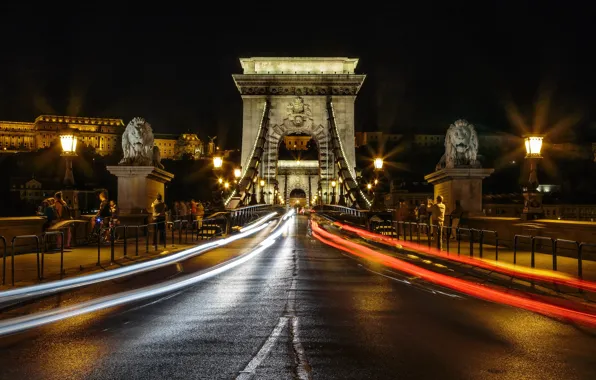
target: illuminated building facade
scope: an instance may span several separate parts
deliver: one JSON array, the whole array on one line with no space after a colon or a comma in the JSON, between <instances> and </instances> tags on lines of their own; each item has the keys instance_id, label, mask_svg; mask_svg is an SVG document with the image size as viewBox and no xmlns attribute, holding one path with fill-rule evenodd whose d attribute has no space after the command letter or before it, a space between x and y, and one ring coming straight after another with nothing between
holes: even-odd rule
<instances>
[{"instance_id":1,"label":"illuminated building facade","mask_svg":"<svg viewBox=\"0 0 596 380\"><path fill-rule=\"evenodd\" d=\"M309 135L285 135L284 138L284 144L288 150L308 150L308 142L313 138Z\"/></svg>"},{"instance_id":2,"label":"illuminated building facade","mask_svg":"<svg viewBox=\"0 0 596 380\"><path fill-rule=\"evenodd\" d=\"M120 137L124 131L125 125L122 119L78 117L47 115L41 115L31 122L0 121L0 152L12 152L33 151L47 147L52 143L58 142L61 129L65 127L69 127L79 131L78 137L79 142L89 147L95 148L96 152L101 155L110 155L120 145ZM164 135L156 134L154 142L160 149L162 159L175 158L176 154L175 150L176 144L179 139L179 135ZM202 143L196 134L184 133L185 139L194 149L195 145L202 147Z\"/></svg>"}]
</instances>

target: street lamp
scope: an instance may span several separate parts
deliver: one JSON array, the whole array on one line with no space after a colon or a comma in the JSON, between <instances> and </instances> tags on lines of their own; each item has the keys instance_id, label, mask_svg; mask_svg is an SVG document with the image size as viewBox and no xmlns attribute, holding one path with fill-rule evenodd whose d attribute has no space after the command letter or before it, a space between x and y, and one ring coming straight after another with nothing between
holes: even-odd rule
<instances>
[{"instance_id":1,"label":"street lamp","mask_svg":"<svg viewBox=\"0 0 596 380\"><path fill-rule=\"evenodd\" d=\"M235 188L236 197L240 198L240 178L242 174L241 168L235 168L233 173L234 175L236 187Z\"/></svg>"},{"instance_id":2,"label":"street lamp","mask_svg":"<svg viewBox=\"0 0 596 380\"><path fill-rule=\"evenodd\" d=\"M542 203L542 195L537 189L539 184L537 176L537 170L538 160L542 158L541 152L544 136L540 135L527 135L524 138L526 153L525 159L529 160L530 166L530 170L528 182L524 188L523 197L524 195L524 207L522 213L522 218L526 220L538 218L543 214Z\"/></svg>"},{"instance_id":3,"label":"street lamp","mask_svg":"<svg viewBox=\"0 0 596 380\"><path fill-rule=\"evenodd\" d=\"M74 186L75 183L74 178L72 164L72 158L77 156L76 152L77 142L77 138L76 134L74 130L70 128L65 128L60 135L60 139L62 148L62 152L61 156L65 157L66 166L66 170L64 180L64 184L68 186Z\"/></svg>"},{"instance_id":4,"label":"street lamp","mask_svg":"<svg viewBox=\"0 0 596 380\"><path fill-rule=\"evenodd\" d=\"M336 188L337 182L334 180L332 180L331 183L332 190L331 203L333 206L336 202L335 191L335 186Z\"/></svg>"},{"instance_id":5,"label":"street lamp","mask_svg":"<svg viewBox=\"0 0 596 380\"><path fill-rule=\"evenodd\" d=\"M215 175L218 179L217 189L213 193L213 197L214 209L222 211L226 208L225 207L222 188L223 183L223 179L219 176L222 169L223 163L223 158L220 156L213 156L213 170Z\"/></svg>"},{"instance_id":6,"label":"street lamp","mask_svg":"<svg viewBox=\"0 0 596 380\"><path fill-rule=\"evenodd\" d=\"M338 179L340 191L339 202L337 203L341 206L346 206L346 203L344 195L344 190L343 181L341 177L338 178Z\"/></svg>"},{"instance_id":7,"label":"street lamp","mask_svg":"<svg viewBox=\"0 0 596 380\"><path fill-rule=\"evenodd\" d=\"M264 192L265 180L263 179L261 179L259 183L261 188L260 193L260 204L265 204Z\"/></svg>"},{"instance_id":8,"label":"street lamp","mask_svg":"<svg viewBox=\"0 0 596 380\"><path fill-rule=\"evenodd\" d=\"M379 157L374 159L374 168L376 173L376 177L374 181L375 188L374 195L373 203L370 210L381 211L385 210L383 188L384 180L384 176L383 169L384 163L382 158Z\"/></svg>"},{"instance_id":9,"label":"street lamp","mask_svg":"<svg viewBox=\"0 0 596 380\"><path fill-rule=\"evenodd\" d=\"M383 169L383 165L384 163L382 158L375 158L374 162L374 166L375 170L381 170Z\"/></svg>"},{"instance_id":10,"label":"street lamp","mask_svg":"<svg viewBox=\"0 0 596 380\"><path fill-rule=\"evenodd\" d=\"M214 169L218 170L222 168L223 164L223 158L219 156L214 156L213 159L213 165Z\"/></svg>"}]
</instances>

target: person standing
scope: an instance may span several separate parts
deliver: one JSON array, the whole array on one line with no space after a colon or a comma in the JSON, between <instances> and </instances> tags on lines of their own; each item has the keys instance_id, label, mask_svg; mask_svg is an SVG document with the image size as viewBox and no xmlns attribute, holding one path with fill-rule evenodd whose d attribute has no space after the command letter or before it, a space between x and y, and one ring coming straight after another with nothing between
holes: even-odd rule
<instances>
[{"instance_id":1,"label":"person standing","mask_svg":"<svg viewBox=\"0 0 596 380\"><path fill-rule=\"evenodd\" d=\"M432 205L431 210L431 227L434 233L433 235L436 240L437 249L442 250L442 232L444 223L445 213L445 205L443 202L443 198L440 194L436 198L436 202Z\"/></svg>"},{"instance_id":2,"label":"person standing","mask_svg":"<svg viewBox=\"0 0 596 380\"><path fill-rule=\"evenodd\" d=\"M58 222L68 220L72 220L71 212L65 201L62 198L62 192L56 192L54 196L55 202L54 206L56 211L57 217ZM66 240L65 245L64 243L65 248L70 248L71 242L71 230L69 225L65 229L65 236ZM62 239L61 235L57 235L57 244L60 245L62 244Z\"/></svg>"},{"instance_id":3,"label":"person standing","mask_svg":"<svg viewBox=\"0 0 596 380\"><path fill-rule=\"evenodd\" d=\"M459 225L464 212L464 210L462 206L461 205L460 200L456 200L455 203L455 208L451 213L450 215L451 219L451 239L455 239L457 235L457 229Z\"/></svg>"},{"instance_id":4,"label":"person standing","mask_svg":"<svg viewBox=\"0 0 596 380\"><path fill-rule=\"evenodd\" d=\"M157 194L156 198L151 206L153 210L153 215L154 223L157 223L157 231L159 235L160 242L165 242L165 229L166 225L165 221L166 209L165 204L162 200L162 194ZM154 246L157 246L157 234L154 234L153 243L154 241Z\"/></svg>"}]
</instances>

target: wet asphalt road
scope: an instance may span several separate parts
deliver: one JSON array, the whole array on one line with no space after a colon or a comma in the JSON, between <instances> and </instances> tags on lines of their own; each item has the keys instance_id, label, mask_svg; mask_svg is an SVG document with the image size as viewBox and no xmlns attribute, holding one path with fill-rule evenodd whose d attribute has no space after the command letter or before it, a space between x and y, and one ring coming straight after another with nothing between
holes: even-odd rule
<instances>
[{"instance_id":1,"label":"wet asphalt road","mask_svg":"<svg viewBox=\"0 0 596 380\"><path fill-rule=\"evenodd\" d=\"M162 298L86 315L0 339L0 378L5 379L292 379L301 378L326 379L596 379L596 337L589 331L532 313L445 292L432 292L433 286L413 288L389 277L399 276L378 268L371 268L309 237L304 216L293 220L287 234L255 258L216 277Z\"/></svg>"}]
</instances>

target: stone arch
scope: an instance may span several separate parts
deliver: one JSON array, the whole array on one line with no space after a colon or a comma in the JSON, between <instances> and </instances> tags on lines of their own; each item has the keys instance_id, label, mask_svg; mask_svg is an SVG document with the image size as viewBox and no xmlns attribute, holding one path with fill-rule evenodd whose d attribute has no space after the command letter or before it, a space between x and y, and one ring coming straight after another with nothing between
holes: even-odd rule
<instances>
[{"instance_id":1,"label":"stone arch","mask_svg":"<svg viewBox=\"0 0 596 380\"><path fill-rule=\"evenodd\" d=\"M306 198L307 196L307 195L306 191L300 188L295 188L291 190L290 191L290 198Z\"/></svg>"},{"instance_id":2,"label":"stone arch","mask_svg":"<svg viewBox=\"0 0 596 380\"><path fill-rule=\"evenodd\" d=\"M332 170L333 166L333 155L327 128L322 125L317 125L313 124L310 128L299 128L287 125L288 123L277 124L270 128L267 135L267 139L266 152L264 156L262 164L266 175L273 177L277 175L277 165L279 148L284 136L296 133L306 134L311 136L317 146L319 158L319 175L322 180L327 180L333 174Z\"/></svg>"}]
</instances>

